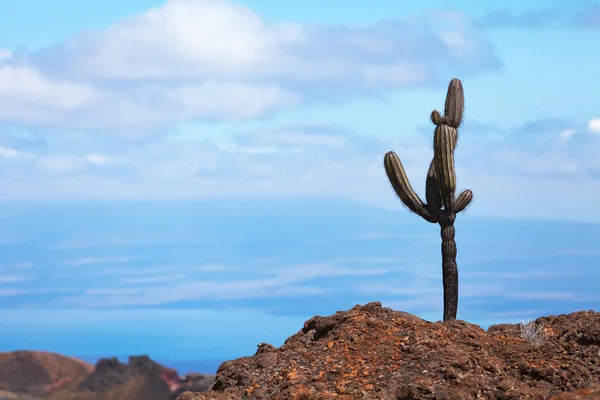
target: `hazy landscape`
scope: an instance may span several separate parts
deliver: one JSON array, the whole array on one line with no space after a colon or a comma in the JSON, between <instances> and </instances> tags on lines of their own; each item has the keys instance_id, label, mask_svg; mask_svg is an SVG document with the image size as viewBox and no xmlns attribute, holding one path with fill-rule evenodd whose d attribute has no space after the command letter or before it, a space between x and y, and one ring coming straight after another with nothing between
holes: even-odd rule
<instances>
[{"instance_id":1,"label":"hazy landscape","mask_svg":"<svg viewBox=\"0 0 600 400\"><path fill-rule=\"evenodd\" d=\"M191 372L214 374L221 362L255 354L259 342L280 346L311 318L373 302L432 321L442 320L443 298L439 225L427 223L403 207L387 179L382 160L387 151L397 152L414 189L423 197L434 135L431 111L442 110L449 80L459 78L464 88L465 110L455 154L457 190L471 189L474 202L455 219L459 284L458 318L483 327L600 308L600 209L596 205L600 190L600 119L596 45L600 37L600 2L505 1L502 5L464 0L450 5L438 0L409 3L385 1L274 2L267 0L140 0L128 1L22 0L0 4L0 353L21 350L50 351L95 364L99 359L145 355L183 375ZM159 375L163 369L147 363Z\"/></svg>"},{"instance_id":2,"label":"hazy landscape","mask_svg":"<svg viewBox=\"0 0 600 400\"><path fill-rule=\"evenodd\" d=\"M1 220L2 239L2 321L7 322L0 333L1 351L23 348L49 350L95 362L96 358L145 354L182 372L214 373L221 361L253 353L261 341L279 345L313 315L326 315L371 301L379 301L391 308L409 312L431 321L441 320L442 292L439 247L439 226L427 223L403 210L384 210L351 202L283 199L274 201L172 203L48 204L4 205ZM470 216L456 219L460 284L458 317L485 328L494 323L517 323L542 316L599 308L600 254L595 250L600 234L600 224Z\"/></svg>"}]
</instances>

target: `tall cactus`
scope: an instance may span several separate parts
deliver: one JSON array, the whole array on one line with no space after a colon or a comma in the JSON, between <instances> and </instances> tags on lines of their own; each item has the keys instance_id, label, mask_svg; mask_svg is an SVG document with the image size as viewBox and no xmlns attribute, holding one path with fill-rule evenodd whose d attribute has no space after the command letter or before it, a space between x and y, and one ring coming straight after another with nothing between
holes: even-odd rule
<instances>
[{"instance_id":1,"label":"tall cactus","mask_svg":"<svg viewBox=\"0 0 600 400\"><path fill-rule=\"evenodd\" d=\"M434 156L429 168L426 179L426 204L422 201L412 188L399 158L392 150L384 155L384 164L387 176L394 190L403 203L412 211L430 223L439 223L441 228L442 246L442 263L444 298L444 321L456 319L458 303L458 271L456 261L457 250L455 240L455 232L454 223L456 214L464 210L472 200L473 194L471 190L465 190L459 196L455 198L456 184L456 177L454 165L454 152L458 139L458 133L457 129L462 121L464 105L464 97L462 83L456 77L450 81L446 98L444 117L435 109L431 114L431 120L436 126L434 133Z\"/></svg>"}]
</instances>

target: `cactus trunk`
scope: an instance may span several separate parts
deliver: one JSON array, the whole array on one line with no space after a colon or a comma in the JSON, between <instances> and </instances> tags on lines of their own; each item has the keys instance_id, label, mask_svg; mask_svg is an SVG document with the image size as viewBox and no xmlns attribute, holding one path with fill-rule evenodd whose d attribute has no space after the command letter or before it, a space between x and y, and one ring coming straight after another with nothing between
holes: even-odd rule
<instances>
[{"instance_id":1,"label":"cactus trunk","mask_svg":"<svg viewBox=\"0 0 600 400\"><path fill-rule=\"evenodd\" d=\"M442 255L442 275L443 281L444 303L443 320L446 321L456 319L458 303L458 272L456 260L457 250L455 239L455 229L454 225L455 217L455 212L443 212L439 222L441 229L441 233L442 243L441 247Z\"/></svg>"}]
</instances>

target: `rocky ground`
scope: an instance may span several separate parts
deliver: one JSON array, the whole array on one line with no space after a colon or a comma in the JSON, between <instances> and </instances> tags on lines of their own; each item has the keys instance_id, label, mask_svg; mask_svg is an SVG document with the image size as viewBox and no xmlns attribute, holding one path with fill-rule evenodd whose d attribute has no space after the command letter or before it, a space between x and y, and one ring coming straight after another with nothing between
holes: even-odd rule
<instances>
[{"instance_id":1,"label":"rocky ground","mask_svg":"<svg viewBox=\"0 0 600 400\"><path fill-rule=\"evenodd\" d=\"M326 317L317 316L309 320L299 332L292 336L279 348L266 344L260 344L255 355L222 363L210 390L202 392L185 392L177 400L282 399L331 399L416 400L423 399L454 400L477 399L519 400L532 399L600 399L600 313L591 311L539 318L528 327L537 327L538 334L522 332L522 325L495 325L486 330L464 321L428 322L413 315L382 307L380 303L374 302Z\"/></svg>"},{"instance_id":2,"label":"rocky ground","mask_svg":"<svg viewBox=\"0 0 600 400\"><path fill-rule=\"evenodd\" d=\"M214 376L210 375L194 374L183 377L179 377L176 371L154 362L146 356L130 357L128 364L120 363L116 358L100 360L95 367L80 360L52 353L33 351L17 351L6 353L0 353L0 400L33 400L37 399L58 400L174 400L182 393L188 390L201 391L206 390L214 380Z\"/></svg>"}]
</instances>

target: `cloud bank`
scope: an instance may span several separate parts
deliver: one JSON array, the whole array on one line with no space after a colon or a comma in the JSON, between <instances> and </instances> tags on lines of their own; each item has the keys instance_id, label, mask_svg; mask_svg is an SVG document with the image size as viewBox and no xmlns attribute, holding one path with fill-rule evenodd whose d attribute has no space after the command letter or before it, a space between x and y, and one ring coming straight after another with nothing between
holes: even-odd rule
<instances>
[{"instance_id":1,"label":"cloud bank","mask_svg":"<svg viewBox=\"0 0 600 400\"><path fill-rule=\"evenodd\" d=\"M0 194L1 199L173 199L266 196L319 196L351 198L387 207L399 206L382 169L382 155L391 149L398 153L415 188L422 194L425 172L432 156L431 145L432 126L428 122L421 136L419 127L402 126L404 136L388 137L331 122L328 116L304 117L324 104L365 104L365 121L375 117L367 111L368 99L383 100L386 93L417 93L416 88L434 89L437 101L424 111L423 123L433 107L440 108L449 75L475 80L487 73L501 71L502 64L487 30L511 23L539 27L556 18L573 21L580 9L558 16L552 9L516 15L501 12L476 20L455 10L438 11L360 26L304 24L268 21L248 7L221 0L171 0L161 6L123 20L102 31L84 31L54 46L33 52L24 50L0 52L0 179L5 189ZM495 126L466 114L457 153L458 184L474 190L476 206L469 211L488 213L501 202L507 215L546 215L565 201L573 211L577 201L567 194L575 192L588 199L600 190L597 150L600 128L599 117L533 118L525 124ZM544 192L549 185L559 189L550 200ZM396 104L400 114L407 113L404 104ZM186 135L177 134L185 126Z\"/></svg>"},{"instance_id":2,"label":"cloud bank","mask_svg":"<svg viewBox=\"0 0 600 400\"><path fill-rule=\"evenodd\" d=\"M0 120L22 123L34 126L126 132L136 130L150 131L176 122L200 119L244 119L263 116L285 107L397 89L439 83L449 74L476 74L497 68L499 61L486 37L473 27L469 18L456 12L434 12L424 17L377 23L365 27L306 25L290 22L274 23L263 19L248 7L219 0L170 0L162 6L123 20L106 30L81 33L53 47L34 52L0 53Z\"/></svg>"}]
</instances>

